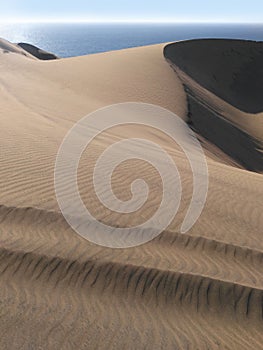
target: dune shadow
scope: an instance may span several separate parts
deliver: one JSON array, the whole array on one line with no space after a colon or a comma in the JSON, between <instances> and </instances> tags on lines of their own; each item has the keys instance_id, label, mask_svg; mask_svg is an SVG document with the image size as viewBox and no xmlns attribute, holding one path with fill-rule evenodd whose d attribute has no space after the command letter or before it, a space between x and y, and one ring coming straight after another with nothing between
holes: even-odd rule
<instances>
[{"instance_id":1,"label":"dune shadow","mask_svg":"<svg viewBox=\"0 0 263 350\"><path fill-rule=\"evenodd\" d=\"M247 118L263 111L262 87L263 83L263 42L257 42L238 40L210 39L200 39L169 44L164 49L164 56L171 64L183 83L188 99L188 114L191 127L207 139L212 142L248 170L259 172L263 172L262 140L256 138L238 127L238 122L234 123L225 118L224 103L218 109L213 106L211 95L236 108L235 118L245 113Z\"/></svg>"},{"instance_id":2,"label":"dune shadow","mask_svg":"<svg viewBox=\"0 0 263 350\"><path fill-rule=\"evenodd\" d=\"M263 100L262 96L263 76L263 42L259 42L227 39L202 39L198 40L190 40L167 45L164 50L165 57L170 60L183 71L202 86L235 107L247 113L259 113L263 111Z\"/></svg>"}]
</instances>

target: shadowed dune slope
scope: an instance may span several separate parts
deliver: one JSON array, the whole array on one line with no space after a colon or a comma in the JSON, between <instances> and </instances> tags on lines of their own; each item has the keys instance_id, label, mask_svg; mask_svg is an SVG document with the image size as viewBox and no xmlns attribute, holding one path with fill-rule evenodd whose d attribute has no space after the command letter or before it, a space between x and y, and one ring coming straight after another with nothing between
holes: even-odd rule
<instances>
[{"instance_id":1,"label":"shadowed dune slope","mask_svg":"<svg viewBox=\"0 0 263 350\"><path fill-rule=\"evenodd\" d=\"M189 110L189 116L194 127L200 134L215 144L246 168L259 172L263 172L263 158L262 154L263 136L263 101L262 97L263 75L263 43L250 41L217 39L202 39L175 43L165 46L164 55L171 63L183 82L188 96Z\"/></svg>"},{"instance_id":2,"label":"shadowed dune slope","mask_svg":"<svg viewBox=\"0 0 263 350\"><path fill-rule=\"evenodd\" d=\"M29 53L39 59L44 60L50 60L59 58L57 56L53 54L43 50L33 45L26 43L18 43L17 45L22 48Z\"/></svg>"},{"instance_id":3,"label":"shadowed dune slope","mask_svg":"<svg viewBox=\"0 0 263 350\"><path fill-rule=\"evenodd\" d=\"M101 107L120 102L137 101L160 105L174 112L183 119L187 119L187 98L180 80L163 56L164 44L87 56L48 61L33 60L19 54L0 54L0 190L0 349L15 350L42 349L80 350L113 349L141 350L224 349L234 350L263 349L263 242L262 238L263 216L263 175L237 168L222 152L216 152L212 144L206 144L206 155L209 173L209 187L204 211L197 222L187 234L180 234L180 228L192 198L193 180L191 169L182 150L157 130L131 125L110 130L98 136L83 154L78 171L78 183L83 202L98 219L108 225L130 227L149 216L162 199L162 189L158 172L145 162L130 162L118 167L112 177L112 187L116 196L124 201L131 198L130 186L134 179L144 178L149 187L149 197L145 207L134 216L128 217L112 212L100 205L94 195L92 169L99 155L114 142L126 137L142 137L157 143L169 153L176 163L181 176L183 192L179 211L165 232L147 244L129 249L112 249L94 245L73 232L61 214L56 199L54 185L54 170L57 151L68 130L83 116ZM66 182L63 189L70 199L72 189ZM89 228L96 234L101 233L92 221ZM162 156L156 152L156 162L163 162ZM146 155L153 151L147 146L142 152ZM104 173L107 165L103 164L100 170ZM96 129L99 123L89 127Z\"/></svg>"},{"instance_id":4,"label":"shadowed dune slope","mask_svg":"<svg viewBox=\"0 0 263 350\"><path fill-rule=\"evenodd\" d=\"M263 81L263 42L226 39L203 39L199 40L190 40L166 46L164 55L168 58L174 58L176 65L205 88L240 110L249 113L258 113L263 111L262 89Z\"/></svg>"},{"instance_id":5,"label":"shadowed dune slope","mask_svg":"<svg viewBox=\"0 0 263 350\"><path fill-rule=\"evenodd\" d=\"M25 43L21 43L15 44L11 43L8 41L0 38L0 50L4 53L8 54L9 53L14 53L23 55L31 58L35 58L43 60L48 60L55 59L59 58L57 56L51 53L45 51L33 45Z\"/></svg>"}]
</instances>

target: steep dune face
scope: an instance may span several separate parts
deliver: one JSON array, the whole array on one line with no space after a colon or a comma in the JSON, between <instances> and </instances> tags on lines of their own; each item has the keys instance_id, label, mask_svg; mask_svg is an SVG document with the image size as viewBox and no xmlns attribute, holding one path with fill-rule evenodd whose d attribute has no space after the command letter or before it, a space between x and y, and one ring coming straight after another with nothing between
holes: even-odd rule
<instances>
[{"instance_id":1,"label":"steep dune face","mask_svg":"<svg viewBox=\"0 0 263 350\"><path fill-rule=\"evenodd\" d=\"M167 58L173 58L178 67L195 80L202 86L233 106L244 112L257 114L263 111L262 91L263 79L263 43L250 41L236 40L205 39L203 40L196 40L181 42L166 46L164 51Z\"/></svg>"},{"instance_id":2,"label":"steep dune face","mask_svg":"<svg viewBox=\"0 0 263 350\"><path fill-rule=\"evenodd\" d=\"M185 86L189 103L189 115L194 127L203 136L214 143L245 167L259 172L263 171L262 147L263 143L263 120L262 116L263 106L262 97L263 75L263 43L257 42L237 40L209 39L194 40L167 45L164 50L164 55L172 64Z\"/></svg>"},{"instance_id":3,"label":"steep dune face","mask_svg":"<svg viewBox=\"0 0 263 350\"><path fill-rule=\"evenodd\" d=\"M142 137L154 141L167 150L176 163L182 178L183 193L179 213L165 232L147 244L129 249L113 249L97 246L81 238L67 224L60 211L55 197L54 174L56 154L64 137L75 122L88 113L112 103L136 101L156 104L171 110L185 120L187 115L187 100L182 84L163 56L163 45L44 62L13 54L0 54L0 186L1 190L0 209L0 298L1 302L0 349L172 349L263 349L262 309L263 291L263 248L262 235L263 219L262 212L263 181L261 175L243 170L222 162L221 153L215 154L212 146L206 150L209 174L209 189L204 211L194 227L186 234L181 234L179 229L192 197L193 179L191 169L181 149L159 132L133 126L108 131L96 139L80 162L78 176L80 192L86 205L104 222L118 226L122 223L132 226L137 219L144 220L162 195L159 174L146 164L129 163L117 169L112 183L116 196L125 200L129 199L131 182L137 178L145 178L151 190L147 208L135 217L123 220L122 216L100 207L91 195L92 179L92 167L103 150L124 137ZM70 195L71 189L65 183L65 192ZM161 157L156 153L156 161L161 162ZM151 151L146 147L145 154Z\"/></svg>"},{"instance_id":4,"label":"steep dune face","mask_svg":"<svg viewBox=\"0 0 263 350\"><path fill-rule=\"evenodd\" d=\"M38 47L35 46L27 43L18 43L17 45L25 50L35 57L42 60L49 60L56 59L59 58L55 55L51 53L38 48Z\"/></svg>"}]
</instances>

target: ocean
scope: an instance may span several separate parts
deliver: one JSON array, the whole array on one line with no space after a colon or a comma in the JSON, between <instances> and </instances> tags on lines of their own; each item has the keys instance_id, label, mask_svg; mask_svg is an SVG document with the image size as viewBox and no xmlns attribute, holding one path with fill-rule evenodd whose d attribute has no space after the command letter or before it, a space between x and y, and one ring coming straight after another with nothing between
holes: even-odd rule
<instances>
[{"instance_id":1,"label":"ocean","mask_svg":"<svg viewBox=\"0 0 263 350\"><path fill-rule=\"evenodd\" d=\"M85 24L81 23L55 24L51 24L10 24L0 25L0 37L4 38L12 42L25 42L30 43L50 52L54 53L60 57L66 57L77 56L127 48L180 40L199 38L232 38L258 40L259 41L263 40L263 24Z\"/></svg>"}]
</instances>

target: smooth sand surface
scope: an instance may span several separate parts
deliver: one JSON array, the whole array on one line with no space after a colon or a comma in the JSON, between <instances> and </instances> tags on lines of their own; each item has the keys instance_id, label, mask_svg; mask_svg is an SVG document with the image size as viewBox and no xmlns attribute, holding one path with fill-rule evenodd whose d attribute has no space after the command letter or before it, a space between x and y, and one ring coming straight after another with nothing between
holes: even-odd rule
<instances>
[{"instance_id":1,"label":"smooth sand surface","mask_svg":"<svg viewBox=\"0 0 263 350\"><path fill-rule=\"evenodd\" d=\"M95 245L77 235L68 225L59 210L54 191L54 170L56 155L62 140L74 123L87 114L110 104L133 101L152 103L168 109L187 121L187 97L180 79L163 57L164 44L93 55L49 61L39 61L14 52L0 53L0 115L1 119L0 140L0 185L1 191L0 214L1 247L0 280L0 349L172 349L263 349L262 303L263 299L263 242L262 238L263 216L263 182L262 175L239 168L231 156L227 156L211 142L204 142L209 172L209 190L204 211L195 225L187 234L181 234L179 230L191 200L193 183L191 169L181 149L159 131L137 126L119 127L101 134L83 154L78 173L79 188L84 202L97 218L107 224L129 226L145 220L161 200L161 183L157 172L149 164L134 160L118 168L112 179L112 186L117 197L126 200L130 198L130 184L134 179L143 177L148 183L150 191L148 202L141 211L131 217L111 212L99 204L92 188L92 168L102 151L116 141L126 137L144 137L160 144L176 162L182 179L183 193L179 212L165 232L147 244L130 249L111 249ZM71 190L65 183L65 191L70 195ZM162 162L161 158L156 153L156 160Z\"/></svg>"}]
</instances>

